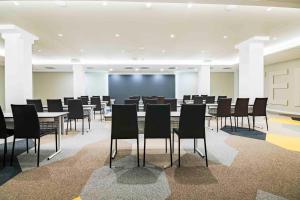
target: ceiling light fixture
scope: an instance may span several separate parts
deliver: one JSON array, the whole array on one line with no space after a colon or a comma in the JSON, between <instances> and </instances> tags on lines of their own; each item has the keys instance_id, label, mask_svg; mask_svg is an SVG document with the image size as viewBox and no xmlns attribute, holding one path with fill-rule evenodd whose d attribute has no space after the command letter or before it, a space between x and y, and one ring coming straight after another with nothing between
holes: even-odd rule
<instances>
[{"instance_id":1,"label":"ceiling light fixture","mask_svg":"<svg viewBox=\"0 0 300 200\"><path fill-rule=\"evenodd\" d=\"M42 52L41 48L40 50L39 48L38 52Z\"/></svg>"},{"instance_id":2,"label":"ceiling light fixture","mask_svg":"<svg viewBox=\"0 0 300 200\"><path fill-rule=\"evenodd\" d=\"M111 69L110 67L109 71L113 71L112 67Z\"/></svg>"},{"instance_id":3,"label":"ceiling light fixture","mask_svg":"<svg viewBox=\"0 0 300 200\"><path fill-rule=\"evenodd\" d=\"M116 35L115 33L115 37L120 37L120 34L117 33Z\"/></svg>"},{"instance_id":4,"label":"ceiling light fixture","mask_svg":"<svg viewBox=\"0 0 300 200\"><path fill-rule=\"evenodd\" d=\"M81 54L82 53L86 51L84 49L80 49Z\"/></svg>"},{"instance_id":5,"label":"ceiling light fixture","mask_svg":"<svg viewBox=\"0 0 300 200\"><path fill-rule=\"evenodd\" d=\"M227 5L225 8L226 11L231 11L239 7L237 6L239 5Z\"/></svg>"},{"instance_id":6,"label":"ceiling light fixture","mask_svg":"<svg viewBox=\"0 0 300 200\"><path fill-rule=\"evenodd\" d=\"M272 9L274 8L270 7L265 10L268 12L272 11Z\"/></svg>"},{"instance_id":7,"label":"ceiling light fixture","mask_svg":"<svg viewBox=\"0 0 300 200\"><path fill-rule=\"evenodd\" d=\"M19 6L21 4L17 1L13 1L13 2L15 6Z\"/></svg>"},{"instance_id":8,"label":"ceiling light fixture","mask_svg":"<svg viewBox=\"0 0 300 200\"><path fill-rule=\"evenodd\" d=\"M170 38L174 39L172 38L175 38L175 36L176 35L172 34L171 33Z\"/></svg>"},{"instance_id":9,"label":"ceiling light fixture","mask_svg":"<svg viewBox=\"0 0 300 200\"><path fill-rule=\"evenodd\" d=\"M165 52L166 54L166 50L164 49L160 51L164 54Z\"/></svg>"},{"instance_id":10,"label":"ceiling light fixture","mask_svg":"<svg viewBox=\"0 0 300 200\"><path fill-rule=\"evenodd\" d=\"M226 39L229 37L226 35L224 35L223 38Z\"/></svg>"},{"instance_id":11,"label":"ceiling light fixture","mask_svg":"<svg viewBox=\"0 0 300 200\"><path fill-rule=\"evenodd\" d=\"M58 36L59 37L63 37L63 34L59 33Z\"/></svg>"},{"instance_id":12,"label":"ceiling light fixture","mask_svg":"<svg viewBox=\"0 0 300 200\"><path fill-rule=\"evenodd\" d=\"M188 8L192 8L193 6L193 4L192 3L188 3L187 6Z\"/></svg>"},{"instance_id":13,"label":"ceiling light fixture","mask_svg":"<svg viewBox=\"0 0 300 200\"><path fill-rule=\"evenodd\" d=\"M55 3L59 6L66 6L66 2L61 0L56 0Z\"/></svg>"},{"instance_id":14,"label":"ceiling light fixture","mask_svg":"<svg viewBox=\"0 0 300 200\"><path fill-rule=\"evenodd\" d=\"M139 68L136 68L135 71L139 71Z\"/></svg>"},{"instance_id":15,"label":"ceiling light fixture","mask_svg":"<svg viewBox=\"0 0 300 200\"><path fill-rule=\"evenodd\" d=\"M102 4L103 6L107 6L107 2L105 1L103 1Z\"/></svg>"},{"instance_id":16,"label":"ceiling light fixture","mask_svg":"<svg viewBox=\"0 0 300 200\"><path fill-rule=\"evenodd\" d=\"M141 50L142 50L146 49L143 47L138 48Z\"/></svg>"},{"instance_id":17,"label":"ceiling light fixture","mask_svg":"<svg viewBox=\"0 0 300 200\"><path fill-rule=\"evenodd\" d=\"M162 67L160 70L161 72L165 70L163 69Z\"/></svg>"},{"instance_id":18,"label":"ceiling light fixture","mask_svg":"<svg viewBox=\"0 0 300 200\"><path fill-rule=\"evenodd\" d=\"M151 8L152 7L152 3L146 3L146 7L149 8Z\"/></svg>"}]
</instances>

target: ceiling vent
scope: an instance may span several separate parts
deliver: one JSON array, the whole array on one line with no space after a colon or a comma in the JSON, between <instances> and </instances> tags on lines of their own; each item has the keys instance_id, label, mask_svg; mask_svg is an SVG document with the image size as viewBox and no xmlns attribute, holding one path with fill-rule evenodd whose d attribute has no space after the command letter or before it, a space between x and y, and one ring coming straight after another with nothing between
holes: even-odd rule
<instances>
[{"instance_id":1,"label":"ceiling vent","mask_svg":"<svg viewBox=\"0 0 300 200\"><path fill-rule=\"evenodd\" d=\"M54 67L49 66L45 67L45 69L52 70L56 68Z\"/></svg>"},{"instance_id":2,"label":"ceiling vent","mask_svg":"<svg viewBox=\"0 0 300 200\"><path fill-rule=\"evenodd\" d=\"M146 70L150 68L148 67L141 67L142 70Z\"/></svg>"},{"instance_id":3,"label":"ceiling vent","mask_svg":"<svg viewBox=\"0 0 300 200\"><path fill-rule=\"evenodd\" d=\"M174 70L177 68L175 67L170 67L167 69Z\"/></svg>"},{"instance_id":4,"label":"ceiling vent","mask_svg":"<svg viewBox=\"0 0 300 200\"><path fill-rule=\"evenodd\" d=\"M222 69L227 70L231 69L231 67L225 67Z\"/></svg>"},{"instance_id":5,"label":"ceiling vent","mask_svg":"<svg viewBox=\"0 0 300 200\"><path fill-rule=\"evenodd\" d=\"M130 70L134 69L132 68L134 67L125 67L125 69Z\"/></svg>"}]
</instances>

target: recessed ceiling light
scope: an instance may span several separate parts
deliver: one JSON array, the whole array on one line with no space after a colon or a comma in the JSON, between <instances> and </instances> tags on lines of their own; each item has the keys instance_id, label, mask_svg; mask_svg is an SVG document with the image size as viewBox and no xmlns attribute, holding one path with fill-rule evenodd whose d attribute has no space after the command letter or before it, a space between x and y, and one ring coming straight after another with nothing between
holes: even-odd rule
<instances>
[{"instance_id":1,"label":"recessed ceiling light","mask_svg":"<svg viewBox=\"0 0 300 200\"><path fill-rule=\"evenodd\" d=\"M106 0L105 2L104 0L102 3L103 6L106 6L107 4Z\"/></svg>"},{"instance_id":2,"label":"recessed ceiling light","mask_svg":"<svg viewBox=\"0 0 300 200\"><path fill-rule=\"evenodd\" d=\"M226 35L224 35L223 38L226 39L229 37Z\"/></svg>"},{"instance_id":3,"label":"recessed ceiling light","mask_svg":"<svg viewBox=\"0 0 300 200\"><path fill-rule=\"evenodd\" d=\"M270 7L265 10L268 12L272 11L272 9L274 8Z\"/></svg>"},{"instance_id":4,"label":"recessed ceiling light","mask_svg":"<svg viewBox=\"0 0 300 200\"><path fill-rule=\"evenodd\" d=\"M175 36L176 35L172 34L171 33L170 38L175 38Z\"/></svg>"},{"instance_id":5,"label":"recessed ceiling light","mask_svg":"<svg viewBox=\"0 0 300 200\"><path fill-rule=\"evenodd\" d=\"M144 50L146 48L142 47L139 47L140 50Z\"/></svg>"},{"instance_id":6,"label":"recessed ceiling light","mask_svg":"<svg viewBox=\"0 0 300 200\"><path fill-rule=\"evenodd\" d=\"M58 35L59 37L63 37L63 34L59 33Z\"/></svg>"},{"instance_id":7,"label":"recessed ceiling light","mask_svg":"<svg viewBox=\"0 0 300 200\"><path fill-rule=\"evenodd\" d=\"M59 6L66 6L66 2L61 0L56 0L55 3Z\"/></svg>"},{"instance_id":8,"label":"recessed ceiling light","mask_svg":"<svg viewBox=\"0 0 300 200\"><path fill-rule=\"evenodd\" d=\"M239 7L237 6L239 5L227 5L225 8L226 11L231 11Z\"/></svg>"},{"instance_id":9,"label":"recessed ceiling light","mask_svg":"<svg viewBox=\"0 0 300 200\"><path fill-rule=\"evenodd\" d=\"M115 37L120 37L120 34L117 33L116 35L115 33Z\"/></svg>"},{"instance_id":10,"label":"recessed ceiling light","mask_svg":"<svg viewBox=\"0 0 300 200\"><path fill-rule=\"evenodd\" d=\"M38 52L42 52L41 48L40 50L39 48Z\"/></svg>"},{"instance_id":11,"label":"recessed ceiling light","mask_svg":"<svg viewBox=\"0 0 300 200\"><path fill-rule=\"evenodd\" d=\"M111 69L110 67L109 71L113 71L112 67Z\"/></svg>"},{"instance_id":12,"label":"recessed ceiling light","mask_svg":"<svg viewBox=\"0 0 300 200\"><path fill-rule=\"evenodd\" d=\"M152 3L146 3L146 7L149 8L151 8L152 7Z\"/></svg>"},{"instance_id":13,"label":"recessed ceiling light","mask_svg":"<svg viewBox=\"0 0 300 200\"><path fill-rule=\"evenodd\" d=\"M15 6L19 6L21 4L17 1L13 1L13 2Z\"/></svg>"},{"instance_id":14,"label":"recessed ceiling light","mask_svg":"<svg viewBox=\"0 0 300 200\"><path fill-rule=\"evenodd\" d=\"M162 69L161 67L160 71L164 71L163 67Z\"/></svg>"},{"instance_id":15,"label":"recessed ceiling light","mask_svg":"<svg viewBox=\"0 0 300 200\"><path fill-rule=\"evenodd\" d=\"M136 68L135 71L139 71L139 68Z\"/></svg>"},{"instance_id":16,"label":"recessed ceiling light","mask_svg":"<svg viewBox=\"0 0 300 200\"><path fill-rule=\"evenodd\" d=\"M188 8L192 8L193 6L193 4L192 3L188 3L187 6Z\"/></svg>"}]
</instances>

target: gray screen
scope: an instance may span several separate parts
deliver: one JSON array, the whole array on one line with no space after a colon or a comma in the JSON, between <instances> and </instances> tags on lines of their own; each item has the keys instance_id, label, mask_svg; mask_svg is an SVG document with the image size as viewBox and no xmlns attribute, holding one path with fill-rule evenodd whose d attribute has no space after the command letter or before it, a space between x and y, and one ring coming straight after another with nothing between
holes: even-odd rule
<instances>
[{"instance_id":1,"label":"gray screen","mask_svg":"<svg viewBox=\"0 0 300 200\"><path fill-rule=\"evenodd\" d=\"M175 75L142 75L138 74L134 75L119 75L109 75L109 94L111 97L117 99L115 103L119 104L123 104L125 99L126 99L130 96L163 96L167 98L175 98Z\"/></svg>"}]
</instances>

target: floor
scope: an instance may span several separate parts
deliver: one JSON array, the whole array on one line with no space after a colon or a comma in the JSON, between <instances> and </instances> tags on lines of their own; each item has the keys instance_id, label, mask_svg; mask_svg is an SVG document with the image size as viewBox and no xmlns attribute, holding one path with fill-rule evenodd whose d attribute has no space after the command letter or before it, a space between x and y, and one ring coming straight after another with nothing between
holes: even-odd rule
<instances>
[{"instance_id":1,"label":"floor","mask_svg":"<svg viewBox=\"0 0 300 200\"><path fill-rule=\"evenodd\" d=\"M63 135L62 145L63 151L51 160L46 159L55 150L54 141L54 135L45 136L41 141L41 165L38 169L36 165L36 156L32 147L27 155L25 147L25 141L16 141L17 157L14 161L14 166L0 167L0 199L52 199L83 200L106 199L151 199L155 200L166 199L252 199L265 200L281 199L300 200L300 122L281 116L269 115L269 129L267 133L264 119L258 120L256 131L248 131L245 119L244 128L240 128L235 132L231 132L230 127L224 127L217 132L215 120L211 122L211 127L206 130L209 167L205 167L205 160L193 152L193 140L186 140L182 142L181 167L177 167L178 153L177 140L175 136L175 152L173 156L173 167L170 167L170 155L165 152L165 140L147 140L146 167L137 167L136 154L136 140L118 140L118 154L114 160L112 170L109 166L110 122L101 122L98 114L92 122L90 130L81 135L80 129L71 131L68 135ZM143 136L140 135L140 162L142 165L143 151ZM3 158L3 144L0 140L1 162ZM199 147L203 152L203 142L199 140ZM8 147L10 156L11 142L10 138ZM31 140L30 147L34 146ZM8 158L6 164L10 165ZM81 127L79 122L77 127Z\"/></svg>"}]
</instances>

